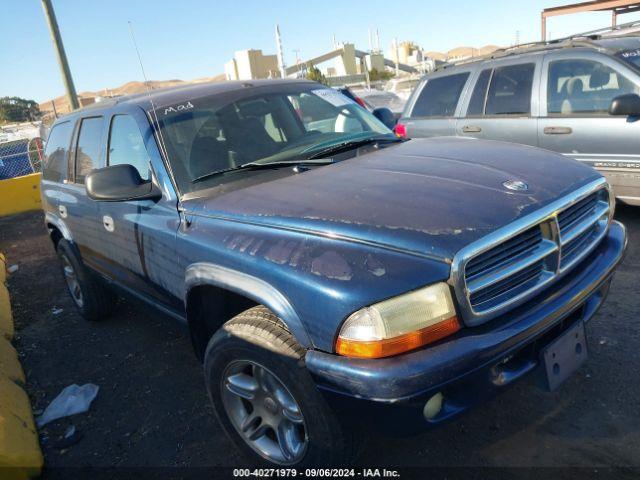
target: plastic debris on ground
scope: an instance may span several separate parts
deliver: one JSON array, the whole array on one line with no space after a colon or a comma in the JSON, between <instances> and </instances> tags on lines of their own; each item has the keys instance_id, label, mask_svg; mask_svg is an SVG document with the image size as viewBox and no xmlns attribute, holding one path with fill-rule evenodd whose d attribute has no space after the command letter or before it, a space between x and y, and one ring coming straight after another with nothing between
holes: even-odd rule
<instances>
[{"instance_id":1,"label":"plastic debris on ground","mask_svg":"<svg viewBox=\"0 0 640 480\"><path fill-rule=\"evenodd\" d=\"M76 414L83 413L89 410L92 401L96 398L99 388L96 384L87 384L80 386L74 384L65 388L47 407L42 415L35 420L39 428L54 420Z\"/></svg>"}]
</instances>

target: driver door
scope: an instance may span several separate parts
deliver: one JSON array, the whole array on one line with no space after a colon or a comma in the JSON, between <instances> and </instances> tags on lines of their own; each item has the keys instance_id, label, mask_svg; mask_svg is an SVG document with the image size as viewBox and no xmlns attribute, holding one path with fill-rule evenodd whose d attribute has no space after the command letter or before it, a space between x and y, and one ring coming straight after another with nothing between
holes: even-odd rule
<instances>
[{"instance_id":1,"label":"driver door","mask_svg":"<svg viewBox=\"0 0 640 480\"><path fill-rule=\"evenodd\" d=\"M109 246L110 275L119 286L143 296L148 300L179 313L183 310L181 301L169 286L179 284L175 278L177 274L175 250L176 235L180 220L175 199L168 198L166 194L159 201L149 200L109 202L99 202L103 221L103 235ZM109 120L106 159L106 165L130 164L136 167L142 179L148 180L157 178L151 166L148 146L153 144L153 138L147 122L143 115L139 120L129 114L113 114Z\"/></svg>"}]
</instances>

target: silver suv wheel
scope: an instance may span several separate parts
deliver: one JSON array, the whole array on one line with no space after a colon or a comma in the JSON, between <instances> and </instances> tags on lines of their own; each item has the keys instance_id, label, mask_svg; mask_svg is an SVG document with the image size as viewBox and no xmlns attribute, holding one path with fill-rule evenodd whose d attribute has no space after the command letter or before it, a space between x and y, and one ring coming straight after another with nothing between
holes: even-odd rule
<instances>
[{"instance_id":1,"label":"silver suv wheel","mask_svg":"<svg viewBox=\"0 0 640 480\"><path fill-rule=\"evenodd\" d=\"M229 364L224 372L220 386L224 408L234 427L245 442L262 457L277 464L293 464L299 462L304 456L308 443L307 431L301 410L293 396L278 377L265 367L253 361L239 360Z\"/></svg>"}]
</instances>

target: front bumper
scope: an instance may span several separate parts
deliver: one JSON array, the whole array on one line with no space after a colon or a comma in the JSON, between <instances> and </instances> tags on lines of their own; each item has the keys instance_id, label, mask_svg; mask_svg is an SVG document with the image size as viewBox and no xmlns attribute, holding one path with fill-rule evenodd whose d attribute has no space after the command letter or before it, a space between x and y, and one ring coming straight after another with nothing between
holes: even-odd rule
<instances>
[{"instance_id":1,"label":"front bumper","mask_svg":"<svg viewBox=\"0 0 640 480\"><path fill-rule=\"evenodd\" d=\"M330 403L338 412L347 413L356 410L360 419L365 411L375 415L377 425L392 432L418 430L443 422L465 411L475 404L495 394L538 367L540 349L546 345L577 321L587 321L594 315L605 299L613 273L623 256L627 241L625 227L617 222L613 222L608 233L599 246L568 275L523 305L484 325L463 329L455 335L429 347L395 357L373 360L349 358L317 351L309 351L305 359L306 365ZM444 402L439 414L427 421L422 413L425 402L438 391L444 394Z\"/></svg>"}]
</instances>

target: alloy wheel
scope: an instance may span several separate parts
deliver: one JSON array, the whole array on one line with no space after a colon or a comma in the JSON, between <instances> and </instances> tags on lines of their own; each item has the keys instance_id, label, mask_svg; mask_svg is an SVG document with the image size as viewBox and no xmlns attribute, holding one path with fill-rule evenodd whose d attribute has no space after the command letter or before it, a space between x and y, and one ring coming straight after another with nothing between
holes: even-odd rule
<instances>
[{"instance_id":1,"label":"alloy wheel","mask_svg":"<svg viewBox=\"0 0 640 480\"><path fill-rule=\"evenodd\" d=\"M74 301L79 308L83 308L83 297L80 285L77 276L76 272L67 256L63 254L62 259L63 272L68 289Z\"/></svg>"},{"instance_id":2,"label":"alloy wheel","mask_svg":"<svg viewBox=\"0 0 640 480\"><path fill-rule=\"evenodd\" d=\"M224 408L234 427L246 443L263 458L278 464L294 464L301 460L305 453L308 443L308 437L304 419L301 409L293 396L278 377L265 367L253 361L243 360L232 362L226 369L222 377L221 390Z\"/></svg>"}]
</instances>

